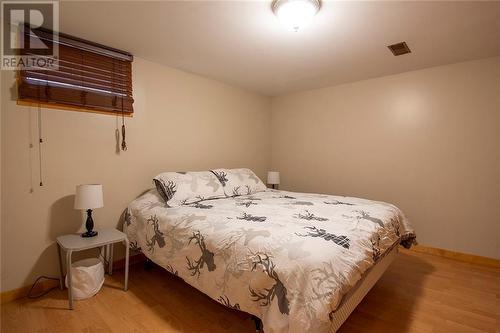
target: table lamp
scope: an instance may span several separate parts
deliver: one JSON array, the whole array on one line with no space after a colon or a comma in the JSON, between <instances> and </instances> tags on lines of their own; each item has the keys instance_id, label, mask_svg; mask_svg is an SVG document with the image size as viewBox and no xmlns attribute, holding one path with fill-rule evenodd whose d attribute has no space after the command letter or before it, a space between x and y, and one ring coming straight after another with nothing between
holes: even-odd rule
<instances>
[{"instance_id":1,"label":"table lamp","mask_svg":"<svg viewBox=\"0 0 500 333\"><path fill-rule=\"evenodd\" d=\"M80 236L84 237L92 237L97 236L98 232L93 230L94 224L92 217L92 209L99 208L103 207L103 199L102 184L85 184L83 185L79 185L76 187L76 191L74 207L76 209L83 210L87 211L86 227L87 231Z\"/></svg>"},{"instance_id":2,"label":"table lamp","mask_svg":"<svg viewBox=\"0 0 500 333\"><path fill-rule=\"evenodd\" d=\"M271 185L273 189L277 189L279 184L280 184L280 176L278 171L269 171L268 173L267 180L267 184Z\"/></svg>"}]
</instances>

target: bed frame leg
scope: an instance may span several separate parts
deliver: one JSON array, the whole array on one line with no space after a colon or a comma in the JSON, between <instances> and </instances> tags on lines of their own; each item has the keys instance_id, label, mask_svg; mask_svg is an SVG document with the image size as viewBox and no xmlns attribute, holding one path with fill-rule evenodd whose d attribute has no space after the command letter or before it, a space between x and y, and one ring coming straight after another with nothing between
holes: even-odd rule
<instances>
[{"instance_id":1,"label":"bed frame leg","mask_svg":"<svg viewBox=\"0 0 500 333\"><path fill-rule=\"evenodd\" d=\"M262 321L257 317L252 315L251 319L253 320L255 325L256 331L258 333L263 333L262 328Z\"/></svg>"},{"instance_id":2,"label":"bed frame leg","mask_svg":"<svg viewBox=\"0 0 500 333\"><path fill-rule=\"evenodd\" d=\"M153 262L149 259L147 258L145 262L144 263L144 268L147 272L148 271L152 270L153 266Z\"/></svg>"}]
</instances>

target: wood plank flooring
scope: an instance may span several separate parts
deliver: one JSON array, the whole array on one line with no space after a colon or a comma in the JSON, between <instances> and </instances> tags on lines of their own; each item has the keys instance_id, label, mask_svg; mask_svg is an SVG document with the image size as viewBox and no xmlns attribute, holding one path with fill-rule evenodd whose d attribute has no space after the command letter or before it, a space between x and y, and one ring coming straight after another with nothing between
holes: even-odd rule
<instances>
[{"instance_id":1,"label":"wood plank flooring","mask_svg":"<svg viewBox=\"0 0 500 333\"><path fill-rule=\"evenodd\" d=\"M1 332L169 332L243 332L255 332L253 323L247 315L224 307L158 267L146 272L140 264L131 268L129 292L122 291L123 272L117 272L111 277L106 277L105 287L94 298L76 302L74 311L67 310L66 292L56 290L37 300L22 299L2 305L1 313ZM409 251L403 251L338 332L454 332L500 332L500 269L464 263L431 255Z\"/></svg>"}]
</instances>

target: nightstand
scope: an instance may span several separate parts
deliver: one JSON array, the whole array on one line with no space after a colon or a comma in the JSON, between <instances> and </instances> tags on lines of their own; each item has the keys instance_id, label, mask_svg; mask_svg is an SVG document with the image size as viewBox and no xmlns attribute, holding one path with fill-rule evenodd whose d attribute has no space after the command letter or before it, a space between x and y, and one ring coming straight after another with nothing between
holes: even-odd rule
<instances>
[{"instance_id":1,"label":"nightstand","mask_svg":"<svg viewBox=\"0 0 500 333\"><path fill-rule=\"evenodd\" d=\"M78 234L70 234L57 237L60 273L60 287L62 291L64 284L63 285L64 274L63 276L62 250L66 251L66 272L68 276L68 293L69 309L73 309L72 284L71 273L72 253L93 248L101 248L101 253L103 253L105 258L108 262L108 274L112 275L113 255L113 244L123 242L126 248L125 263L125 271L124 290L127 291L128 287L129 253L129 242L127 236L121 231L114 229L103 229L98 231L98 235L94 237L85 238Z\"/></svg>"}]
</instances>

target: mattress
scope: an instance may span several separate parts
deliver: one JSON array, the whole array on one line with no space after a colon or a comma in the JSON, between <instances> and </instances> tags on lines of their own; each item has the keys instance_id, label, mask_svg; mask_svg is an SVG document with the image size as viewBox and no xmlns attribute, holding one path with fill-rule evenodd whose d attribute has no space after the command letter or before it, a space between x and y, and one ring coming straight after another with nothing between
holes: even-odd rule
<instances>
[{"instance_id":1,"label":"mattress","mask_svg":"<svg viewBox=\"0 0 500 333\"><path fill-rule=\"evenodd\" d=\"M125 219L124 228L133 249L142 251L148 258L227 307L244 311L259 317L263 323L266 333L283 332L330 332L332 321L344 297L381 258L398 243L408 247L415 239L414 231L402 212L392 204L359 198L270 190L249 195L207 200L179 207L168 208L154 189L133 201L128 207Z\"/></svg>"}]
</instances>

